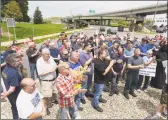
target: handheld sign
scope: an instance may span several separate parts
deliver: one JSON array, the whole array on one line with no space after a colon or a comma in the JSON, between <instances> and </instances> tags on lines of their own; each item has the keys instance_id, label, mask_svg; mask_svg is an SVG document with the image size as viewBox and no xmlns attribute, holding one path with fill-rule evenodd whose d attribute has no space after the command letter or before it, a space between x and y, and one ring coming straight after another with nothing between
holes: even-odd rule
<instances>
[{"instance_id":1,"label":"handheld sign","mask_svg":"<svg viewBox=\"0 0 168 120\"><path fill-rule=\"evenodd\" d=\"M148 76L155 77L156 69L156 65L158 64L155 63L150 64L152 65L147 66L144 68L139 70L139 75L143 75Z\"/></svg>"}]
</instances>

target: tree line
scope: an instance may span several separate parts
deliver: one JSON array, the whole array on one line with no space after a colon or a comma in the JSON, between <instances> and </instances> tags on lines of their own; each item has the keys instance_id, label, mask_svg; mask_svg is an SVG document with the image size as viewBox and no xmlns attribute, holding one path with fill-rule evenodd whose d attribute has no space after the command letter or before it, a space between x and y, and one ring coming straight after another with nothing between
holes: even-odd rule
<instances>
[{"instance_id":1,"label":"tree line","mask_svg":"<svg viewBox=\"0 0 168 120\"><path fill-rule=\"evenodd\" d=\"M9 18L15 18L16 21L21 22L30 22L30 17L28 15L28 9L29 11L28 4L28 0L1 0L1 17L4 18L2 17ZM41 24L43 23L43 19L41 11L40 12L39 7L37 7L34 13L33 18L34 16L33 20L34 24Z\"/></svg>"}]
</instances>

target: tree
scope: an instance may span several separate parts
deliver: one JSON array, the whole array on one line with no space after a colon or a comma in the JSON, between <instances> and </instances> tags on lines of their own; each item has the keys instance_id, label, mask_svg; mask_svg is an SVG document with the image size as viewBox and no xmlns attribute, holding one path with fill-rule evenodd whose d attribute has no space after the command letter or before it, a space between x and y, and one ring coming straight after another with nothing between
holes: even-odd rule
<instances>
[{"instance_id":1,"label":"tree","mask_svg":"<svg viewBox=\"0 0 168 120\"><path fill-rule=\"evenodd\" d=\"M5 17L4 13L4 9L5 7L4 6L10 2L12 1L16 1L19 5L20 10L23 16L24 17L17 20L18 21L29 22L30 20L30 18L27 13L28 13L28 1L26 0L1 0L1 6L2 4L1 13L1 17Z\"/></svg>"},{"instance_id":2,"label":"tree","mask_svg":"<svg viewBox=\"0 0 168 120\"><path fill-rule=\"evenodd\" d=\"M125 27L129 25L128 24L126 20L118 20L118 24Z\"/></svg>"},{"instance_id":3,"label":"tree","mask_svg":"<svg viewBox=\"0 0 168 120\"><path fill-rule=\"evenodd\" d=\"M26 22L30 22L30 18L27 13L28 13L28 9L29 11L28 6L28 1L26 0L16 0L19 4L21 11L23 15L23 19L20 21Z\"/></svg>"},{"instance_id":4,"label":"tree","mask_svg":"<svg viewBox=\"0 0 168 120\"><path fill-rule=\"evenodd\" d=\"M33 22L34 20L34 24L42 24L43 22L43 20L41 12L39 9L39 7L37 7L34 13L34 14L33 18L34 16Z\"/></svg>"},{"instance_id":5,"label":"tree","mask_svg":"<svg viewBox=\"0 0 168 120\"><path fill-rule=\"evenodd\" d=\"M23 18L23 15L20 10L19 4L15 1L13 1L9 2L9 3L5 5L4 10L4 16L7 18L15 18L16 21L18 21L18 20Z\"/></svg>"},{"instance_id":6,"label":"tree","mask_svg":"<svg viewBox=\"0 0 168 120\"><path fill-rule=\"evenodd\" d=\"M140 22L138 25L138 31L141 31L142 29L142 24Z\"/></svg>"}]
</instances>

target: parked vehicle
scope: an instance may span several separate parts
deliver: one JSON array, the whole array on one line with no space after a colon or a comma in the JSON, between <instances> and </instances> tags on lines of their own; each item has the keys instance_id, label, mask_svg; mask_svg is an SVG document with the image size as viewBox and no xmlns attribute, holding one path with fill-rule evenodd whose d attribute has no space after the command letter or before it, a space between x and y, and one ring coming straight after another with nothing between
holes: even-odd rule
<instances>
[{"instance_id":1,"label":"parked vehicle","mask_svg":"<svg viewBox=\"0 0 168 120\"><path fill-rule=\"evenodd\" d=\"M124 31L124 27L122 26L118 26L118 31L123 32Z\"/></svg>"},{"instance_id":2,"label":"parked vehicle","mask_svg":"<svg viewBox=\"0 0 168 120\"><path fill-rule=\"evenodd\" d=\"M117 31L113 29L108 29L107 32L107 34L115 34L116 36L117 32Z\"/></svg>"}]
</instances>

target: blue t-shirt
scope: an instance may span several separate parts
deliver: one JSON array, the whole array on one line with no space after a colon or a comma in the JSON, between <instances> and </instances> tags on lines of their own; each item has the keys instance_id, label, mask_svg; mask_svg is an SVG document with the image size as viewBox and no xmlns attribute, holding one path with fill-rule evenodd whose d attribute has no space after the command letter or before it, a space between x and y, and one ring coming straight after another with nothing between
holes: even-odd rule
<instances>
[{"instance_id":1,"label":"blue t-shirt","mask_svg":"<svg viewBox=\"0 0 168 120\"><path fill-rule=\"evenodd\" d=\"M114 43L109 41L108 43L108 47L111 47L113 44Z\"/></svg>"},{"instance_id":2,"label":"blue t-shirt","mask_svg":"<svg viewBox=\"0 0 168 120\"><path fill-rule=\"evenodd\" d=\"M23 78L19 73L19 71L17 70L18 69L11 66L7 65L2 72L2 77L7 91L8 89L9 91L10 86L16 87L14 92L10 95L8 96L13 96L11 95L17 96L19 93L21 89L20 84L20 83Z\"/></svg>"},{"instance_id":3,"label":"blue t-shirt","mask_svg":"<svg viewBox=\"0 0 168 120\"><path fill-rule=\"evenodd\" d=\"M124 55L128 57L130 57L134 55L134 52L135 48L130 49L132 50L124 49Z\"/></svg>"},{"instance_id":4,"label":"blue t-shirt","mask_svg":"<svg viewBox=\"0 0 168 120\"><path fill-rule=\"evenodd\" d=\"M75 63L71 63L70 61L70 68L74 70L78 70L81 65L80 62Z\"/></svg>"},{"instance_id":5,"label":"blue t-shirt","mask_svg":"<svg viewBox=\"0 0 168 120\"><path fill-rule=\"evenodd\" d=\"M59 49L55 48L56 49L49 49L50 51L51 56L54 58L58 58L59 53Z\"/></svg>"},{"instance_id":6,"label":"blue t-shirt","mask_svg":"<svg viewBox=\"0 0 168 120\"><path fill-rule=\"evenodd\" d=\"M141 45L138 47L142 53L147 53L148 50L147 45L148 44L143 44L145 45Z\"/></svg>"},{"instance_id":7,"label":"blue t-shirt","mask_svg":"<svg viewBox=\"0 0 168 120\"><path fill-rule=\"evenodd\" d=\"M154 44L149 44L148 42L147 46L147 50L153 49L155 46Z\"/></svg>"},{"instance_id":8,"label":"blue t-shirt","mask_svg":"<svg viewBox=\"0 0 168 120\"><path fill-rule=\"evenodd\" d=\"M79 57L81 65L83 65L83 67L86 62L87 61L91 58L90 53L86 53L82 51L81 53L80 51L80 59ZM90 68L90 72L87 73L90 75L92 75L94 71L93 72L93 67L94 67L92 62L87 66Z\"/></svg>"}]
</instances>

